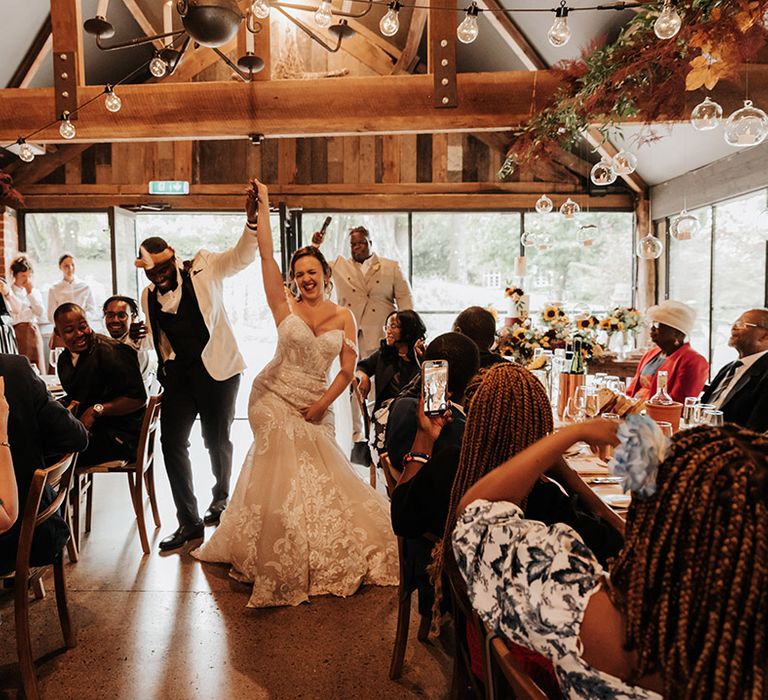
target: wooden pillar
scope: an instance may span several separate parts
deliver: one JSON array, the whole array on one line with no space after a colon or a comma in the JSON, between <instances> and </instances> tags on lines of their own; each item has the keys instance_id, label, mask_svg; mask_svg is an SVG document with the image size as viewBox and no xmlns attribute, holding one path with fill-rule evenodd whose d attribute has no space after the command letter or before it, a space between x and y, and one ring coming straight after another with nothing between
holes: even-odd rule
<instances>
[{"instance_id":1,"label":"wooden pillar","mask_svg":"<svg viewBox=\"0 0 768 700\"><path fill-rule=\"evenodd\" d=\"M637 284L635 292L635 303L638 309L643 310L654 304L656 300L657 270L657 261L637 258ZM638 195L635 199L635 210L636 236L638 240L650 232L652 224L650 217L650 201L645 195Z\"/></svg>"},{"instance_id":2,"label":"wooden pillar","mask_svg":"<svg viewBox=\"0 0 768 700\"><path fill-rule=\"evenodd\" d=\"M0 251L2 251L0 258L0 275L8 279L8 264L10 260L18 251L18 235L17 214L15 210L9 207L0 207Z\"/></svg>"}]
</instances>

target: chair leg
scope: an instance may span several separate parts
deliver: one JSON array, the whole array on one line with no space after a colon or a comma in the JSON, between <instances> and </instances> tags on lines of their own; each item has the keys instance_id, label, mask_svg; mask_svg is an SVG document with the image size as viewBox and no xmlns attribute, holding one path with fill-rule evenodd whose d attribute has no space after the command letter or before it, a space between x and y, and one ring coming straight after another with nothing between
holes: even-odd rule
<instances>
[{"instance_id":1,"label":"chair leg","mask_svg":"<svg viewBox=\"0 0 768 700\"><path fill-rule=\"evenodd\" d=\"M402 674L402 669L408 637L410 618L411 594L407 592L398 590L398 615L394 646L391 661L389 673L389 678L392 680L398 680Z\"/></svg>"},{"instance_id":2,"label":"chair leg","mask_svg":"<svg viewBox=\"0 0 768 700\"><path fill-rule=\"evenodd\" d=\"M93 493L94 483L93 473L89 473L86 477L86 503L85 526L85 532L90 534L92 522Z\"/></svg>"},{"instance_id":3,"label":"chair leg","mask_svg":"<svg viewBox=\"0 0 768 700\"><path fill-rule=\"evenodd\" d=\"M72 516L72 537L74 541L74 549L77 555L80 550L80 514L82 490L82 475L75 473L70 497Z\"/></svg>"},{"instance_id":4,"label":"chair leg","mask_svg":"<svg viewBox=\"0 0 768 700\"><path fill-rule=\"evenodd\" d=\"M29 582L27 576L17 577L15 583L15 621L19 666L23 689L27 700L36 700L40 698L32 653L29 623L29 607L28 588Z\"/></svg>"},{"instance_id":5,"label":"chair leg","mask_svg":"<svg viewBox=\"0 0 768 700\"><path fill-rule=\"evenodd\" d=\"M369 480L370 478L370 484L373 489L377 488L376 487L376 466L372 460L369 466L370 474Z\"/></svg>"},{"instance_id":6,"label":"chair leg","mask_svg":"<svg viewBox=\"0 0 768 700\"><path fill-rule=\"evenodd\" d=\"M161 522L156 497L154 481L154 473L153 466L150 466L146 471L144 476L145 480L145 486L148 494L155 526L157 528L161 527Z\"/></svg>"},{"instance_id":7,"label":"chair leg","mask_svg":"<svg viewBox=\"0 0 768 700\"><path fill-rule=\"evenodd\" d=\"M417 634L417 638L419 642L426 643L429 641L429 632L431 627L432 617L431 615L422 615L420 621L419 628Z\"/></svg>"},{"instance_id":8,"label":"chair leg","mask_svg":"<svg viewBox=\"0 0 768 700\"><path fill-rule=\"evenodd\" d=\"M43 580L41 575L34 577L31 585L34 598L37 600L41 600L45 598L46 592Z\"/></svg>"},{"instance_id":9,"label":"chair leg","mask_svg":"<svg viewBox=\"0 0 768 700\"><path fill-rule=\"evenodd\" d=\"M142 479L140 475L131 472L127 472L131 497L135 513L142 551L146 554L149 554L149 546L144 515L144 509L142 489Z\"/></svg>"},{"instance_id":10,"label":"chair leg","mask_svg":"<svg viewBox=\"0 0 768 700\"><path fill-rule=\"evenodd\" d=\"M60 622L65 643L68 648L74 648L76 645L76 638L74 634L70 615L68 607L65 575L63 563L63 556L59 556L53 566L54 572L55 591L57 607Z\"/></svg>"}]
</instances>

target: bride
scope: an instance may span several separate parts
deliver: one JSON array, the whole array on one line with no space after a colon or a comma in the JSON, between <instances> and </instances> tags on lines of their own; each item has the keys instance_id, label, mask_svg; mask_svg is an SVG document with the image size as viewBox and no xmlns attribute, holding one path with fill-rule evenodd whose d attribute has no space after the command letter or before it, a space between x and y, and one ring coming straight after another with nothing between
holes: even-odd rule
<instances>
[{"instance_id":1,"label":"bride","mask_svg":"<svg viewBox=\"0 0 768 700\"><path fill-rule=\"evenodd\" d=\"M392 532L387 501L358 477L335 440L330 405L347 388L353 376L356 360L356 325L352 313L326 299L331 273L327 262L317 248L307 247L297 250L290 261L290 276L295 296L286 292L281 272L273 256L267 186L254 179L247 198L246 211L249 223L256 221L265 293L277 327L278 338L275 356L254 380L248 410L254 441L246 457L230 503L211 539L192 553L198 560L231 563L230 576L253 585L248 607L299 605L312 595L331 594L345 597L354 593L361 584L396 585L398 578L396 539ZM328 369L338 355L341 369L328 385Z\"/></svg>"}]
</instances>

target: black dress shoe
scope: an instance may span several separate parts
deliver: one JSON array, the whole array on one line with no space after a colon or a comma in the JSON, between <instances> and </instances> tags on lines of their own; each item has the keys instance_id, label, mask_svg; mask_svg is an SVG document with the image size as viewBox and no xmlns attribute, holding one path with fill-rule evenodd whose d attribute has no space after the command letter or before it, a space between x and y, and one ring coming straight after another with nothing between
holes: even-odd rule
<instances>
[{"instance_id":1,"label":"black dress shoe","mask_svg":"<svg viewBox=\"0 0 768 700\"><path fill-rule=\"evenodd\" d=\"M203 521L205 525L210 525L219 524L221 516L227 505L227 499L212 502L208 509L204 515Z\"/></svg>"},{"instance_id":2,"label":"black dress shoe","mask_svg":"<svg viewBox=\"0 0 768 700\"><path fill-rule=\"evenodd\" d=\"M204 526L202 522L198 522L197 524L189 526L181 526L171 535L161 540L159 547L161 551L169 551L183 546L186 542L197 539L202 539L204 536Z\"/></svg>"}]
</instances>

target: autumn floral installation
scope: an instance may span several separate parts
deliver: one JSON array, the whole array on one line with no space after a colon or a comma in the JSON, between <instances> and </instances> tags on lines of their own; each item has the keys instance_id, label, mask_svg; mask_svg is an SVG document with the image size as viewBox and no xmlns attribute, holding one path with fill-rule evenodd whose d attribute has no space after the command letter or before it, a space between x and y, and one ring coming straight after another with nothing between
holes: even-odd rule
<instances>
[{"instance_id":1,"label":"autumn floral installation","mask_svg":"<svg viewBox=\"0 0 768 700\"><path fill-rule=\"evenodd\" d=\"M18 208L23 205L23 197L13 186L13 179L11 175L1 170L0 171L0 209L5 206L14 208Z\"/></svg>"}]
</instances>

